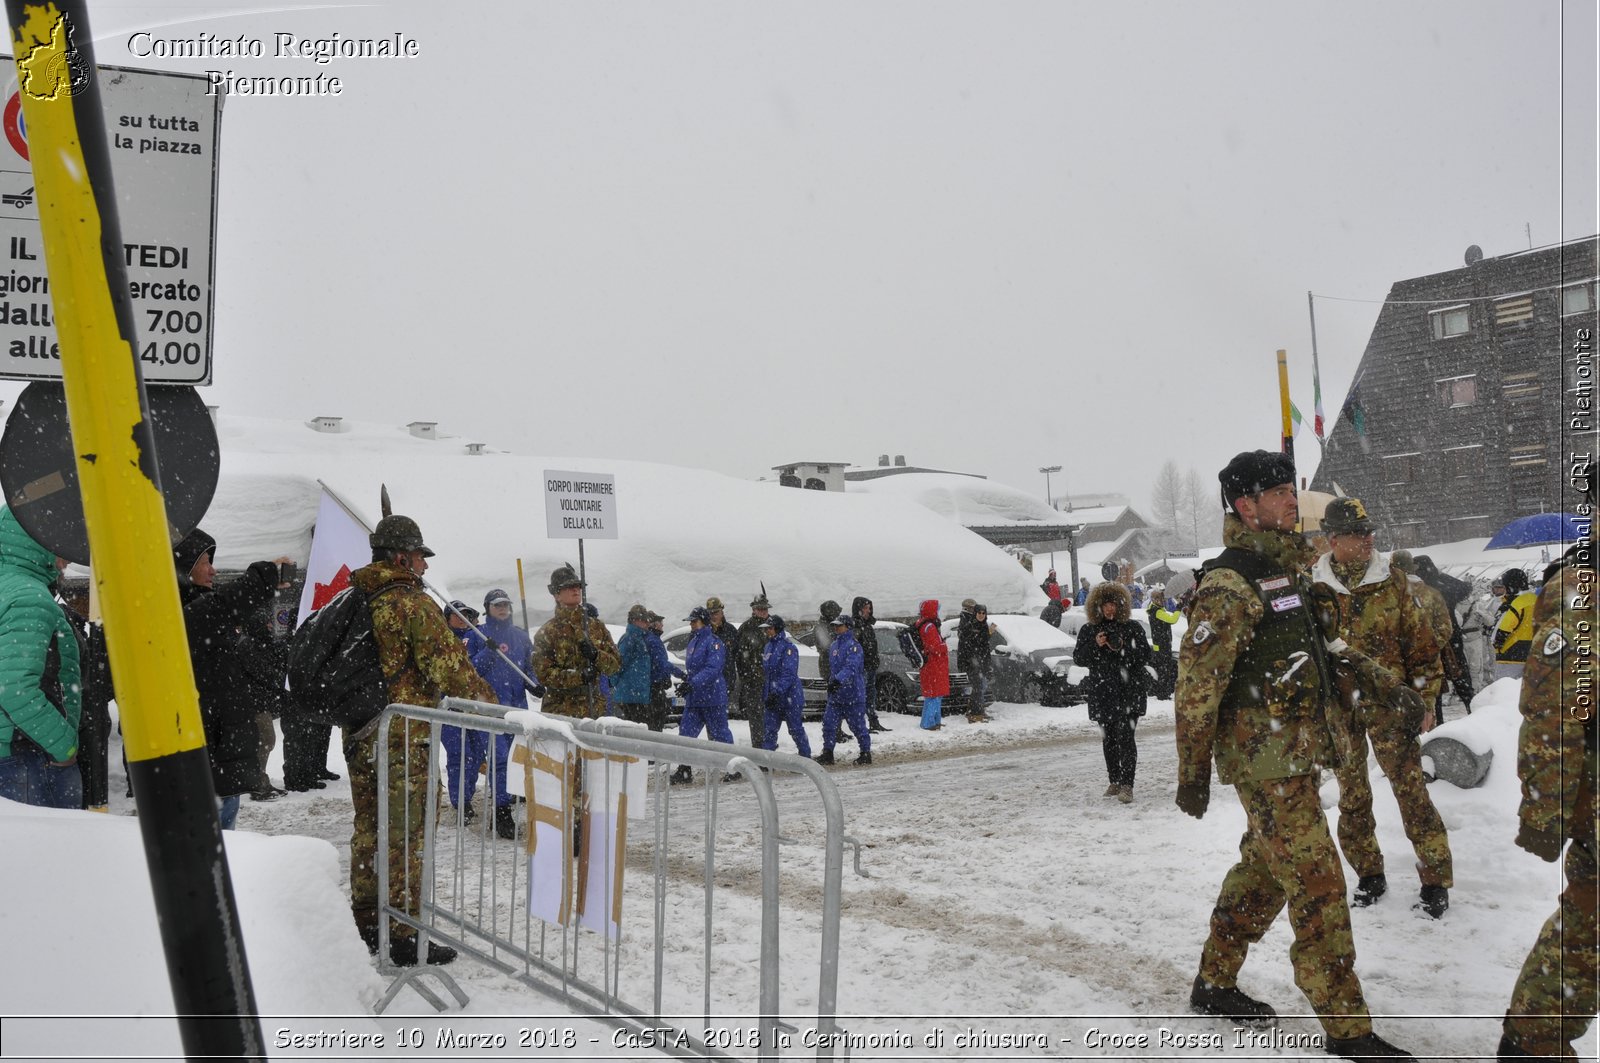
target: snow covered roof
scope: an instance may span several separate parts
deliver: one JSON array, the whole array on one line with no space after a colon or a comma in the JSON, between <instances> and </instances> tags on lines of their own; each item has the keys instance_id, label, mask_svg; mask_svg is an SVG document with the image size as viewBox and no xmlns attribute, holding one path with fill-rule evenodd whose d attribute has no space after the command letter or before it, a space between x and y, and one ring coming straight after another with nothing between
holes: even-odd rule
<instances>
[{"instance_id":1,"label":"snow covered roof","mask_svg":"<svg viewBox=\"0 0 1600 1063\"><path fill-rule=\"evenodd\" d=\"M1041 499L1017 488L961 473L905 472L898 475L884 476L867 480L847 480L847 492L908 499L966 527L1022 526L1059 527L1068 523L1063 514L1053 509Z\"/></svg>"},{"instance_id":2,"label":"snow covered roof","mask_svg":"<svg viewBox=\"0 0 1600 1063\"><path fill-rule=\"evenodd\" d=\"M577 456L526 456L494 451L470 455L459 442L416 438L403 426L344 421L340 433L318 432L303 422L218 413L222 458L219 488L202 526L218 540L217 564L235 570L259 559L284 555L305 562L323 480L372 525L379 515L379 486L386 483L396 511L417 519L432 550L430 582L469 602L492 587L513 587L521 559L531 619L549 615L548 574L557 564L578 562L576 541L547 539L542 474L548 468L614 475L619 539L585 541L589 594L608 619L638 600L666 614L716 595L741 604L764 583L776 612L807 617L822 600L871 596L881 616L912 615L921 599L977 597L1004 611L1037 610L1045 601L1030 574L1000 549L910 500L889 494L770 490L772 485L676 466Z\"/></svg>"}]
</instances>

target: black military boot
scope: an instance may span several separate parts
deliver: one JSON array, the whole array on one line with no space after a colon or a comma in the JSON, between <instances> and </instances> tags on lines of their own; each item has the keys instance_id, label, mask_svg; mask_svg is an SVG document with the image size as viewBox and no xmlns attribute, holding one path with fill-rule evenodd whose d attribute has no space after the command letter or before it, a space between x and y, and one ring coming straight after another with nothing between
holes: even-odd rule
<instances>
[{"instance_id":1,"label":"black military boot","mask_svg":"<svg viewBox=\"0 0 1600 1063\"><path fill-rule=\"evenodd\" d=\"M1421 910L1434 919L1440 919L1449 906L1448 891L1447 887L1423 885L1420 891L1420 899L1414 907Z\"/></svg>"},{"instance_id":2,"label":"black military boot","mask_svg":"<svg viewBox=\"0 0 1600 1063\"><path fill-rule=\"evenodd\" d=\"M1358 1063L1380 1060L1410 1060L1415 1063L1415 1057L1386 1041L1373 1032L1360 1037L1345 1039L1330 1038L1325 1046L1327 1054L1354 1060Z\"/></svg>"},{"instance_id":3,"label":"black military boot","mask_svg":"<svg viewBox=\"0 0 1600 1063\"><path fill-rule=\"evenodd\" d=\"M830 748L824 750L813 759L820 765L831 765L835 764L834 751Z\"/></svg>"},{"instance_id":4,"label":"black military boot","mask_svg":"<svg viewBox=\"0 0 1600 1063\"><path fill-rule=\"evenodd\" d=\"M418 959L417 939L413 936L391 940L390 957L394 965L402 967L416 966ZM427 964L438 966L449 964L457 957L456 949L430 942L427 951Z\"/></svg>"},{"instance_id":5,"label":"black military boot","mask_svg":"<svg viewBox=\"0 0 1600 1063\"><path fill-rule=\"evenodd\" d=\"M870 751L863 751L854 762L857 766L870 766L873 762L872 756Z\"/></svg>"},{"instance_id":6,"label":"black military boot","mask_svg":"<svg viewBox=\"0 0 1600 1063\"><path fill-rule=\"evenodd\" d=\"M1386 876L1382 873L1374 875L1361 876L1356 887L1351 903L1353 907L1366 907L1372 905L1387 892Z\"/></svg>"},{"instance_id":7,"label":"black military boot","mask_svg":"<svg viewBox=\"0 0 1600 1063\"><path fill-rule=\"evenodd\" d=\"M693 782L692 775L692 769L687 765L680 765L673 773L668 782L673 785L689 784Z\"/></svg>"},{"instance_id":8,"label":"black military boot","mask_svg":"<svg viewBox=\"0 0 1600 1063\"><path fill-rule=\"evenodd\" d=\"M1512 1040L1508 1034L1503 1034L1497 1050L1497 1059L1501 1061L1529 1059L1556 1063L1559 1057L1549 1056L1536 1056L1524 1050Z\"/></svg>"},{"instance_id":9,"label":"black military boot","mask_svg":"<svg viewBox=\"0 0 1600 1063\"><path fill-rule=\"evenodd\" d=\"M1249 996L1235 986L1227 988L1216 986L1197 976L1194 982L1189 1003L1190 1009L1198 1014L1209 1015L1227 1019L1237 1025L1256 1026L1265 1026L1274 1024L1278 1015L1271 1006Z\"/></svg>"},{"instance_id":10,"label":"black military boot","mask_svg":"<svg viewBox=\"0 0 1600 1063\"><path fill-rule=\"evenodd\" d=\"M497 807L495 811L495 827L497 835L503 839L514 840L517 835L517 827L512 810L512 806L508 805Z\"/></svg>"}]
</instances>

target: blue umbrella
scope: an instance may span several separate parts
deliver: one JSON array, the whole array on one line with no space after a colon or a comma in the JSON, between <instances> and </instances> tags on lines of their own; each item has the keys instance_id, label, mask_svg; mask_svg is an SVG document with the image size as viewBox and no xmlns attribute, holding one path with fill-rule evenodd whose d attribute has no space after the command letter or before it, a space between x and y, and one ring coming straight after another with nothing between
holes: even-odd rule
<instances>
[{"instance_id":1,"label":"blue umbrella","mask_svg":"<svg viewBox=\"0 0 1600 1063\"><path fill-rule=\"evenodd\" d=\"M1576 542L1588 532L1592 520L1568 513L1541 513L1516 519L1501 528L1487 543L1486 549L1504 549L1551 544Z\"/></svg>"}]
</instances>

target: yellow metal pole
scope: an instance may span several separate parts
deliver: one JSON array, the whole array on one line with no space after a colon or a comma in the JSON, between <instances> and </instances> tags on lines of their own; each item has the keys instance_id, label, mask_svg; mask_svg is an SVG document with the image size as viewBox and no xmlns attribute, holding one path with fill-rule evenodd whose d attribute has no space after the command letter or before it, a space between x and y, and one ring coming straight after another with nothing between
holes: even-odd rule
<instances>
[{"instance_id":1,"label":"yellow metal pole","mask_svg":"<svg viewBox=\"0 0 1600 1063\"><path fill-rule=\"evenodd\" d=\"M148 409L132 343L134 328L87 13L82 0L40 4L6 0L61 352L62 372L96 584L127 755L185 1052L247 1059L265 1056L225 858L180 604Z\"/></svg>"},{"instance_id":2,"label":"yellow metal pole","mask_svg":"<svg viewBox=\"0 0 1600 1063\"><path fill-rule=\"evenodd\" d=\"M1281 349L1276 352L1280 398L1282 452L1293 457L1293 429L1286 351Z\"/></svg>"}]
</instances>

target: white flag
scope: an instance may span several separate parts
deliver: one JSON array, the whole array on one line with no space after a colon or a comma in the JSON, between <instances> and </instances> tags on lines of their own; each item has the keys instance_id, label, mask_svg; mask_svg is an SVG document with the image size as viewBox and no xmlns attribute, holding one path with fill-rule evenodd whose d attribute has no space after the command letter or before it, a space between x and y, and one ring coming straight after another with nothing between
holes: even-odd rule
<instances>
[{"instance_id":1,"label":"white flag","mask_svg":"<svg viewBox=\"0 0 1600 1063\"><path fill-rule=\"evenodd\" d=\"M579 925L620 940L627 821L631 808L644 809L645 762L638 758L583 750L584 778L584 806L582 812L582 843L579 861L577 902Z\"/></svg>"},{"instance_id":2,"label":"white flag","mask_svg":"<svg viewBox=\"0 0 1600 1063\"><path fill-rule=\"evenodd\" d=\"M515 742L510 756L511 763L522 765L528 815L526 846L529 862L528 914L550 923L566 926L571 914L573 887L570 830L576 826L572 804L577 763L575 747L559 738L546 734L525 740L519 737Z\"/></svg>"},{"instance_id":3,"label":"white flag","mask_svg":"<svg viewBox=\"0 0 1600 1063\"><path fill-rule=\"evenodd\" d=\"M350 572L367 564L372 556L368 529L324 488L320 500L298 613L298 622L303 622L309 614L322 606L336 594L350 585Z\"/></svg>"}]
</instances>

